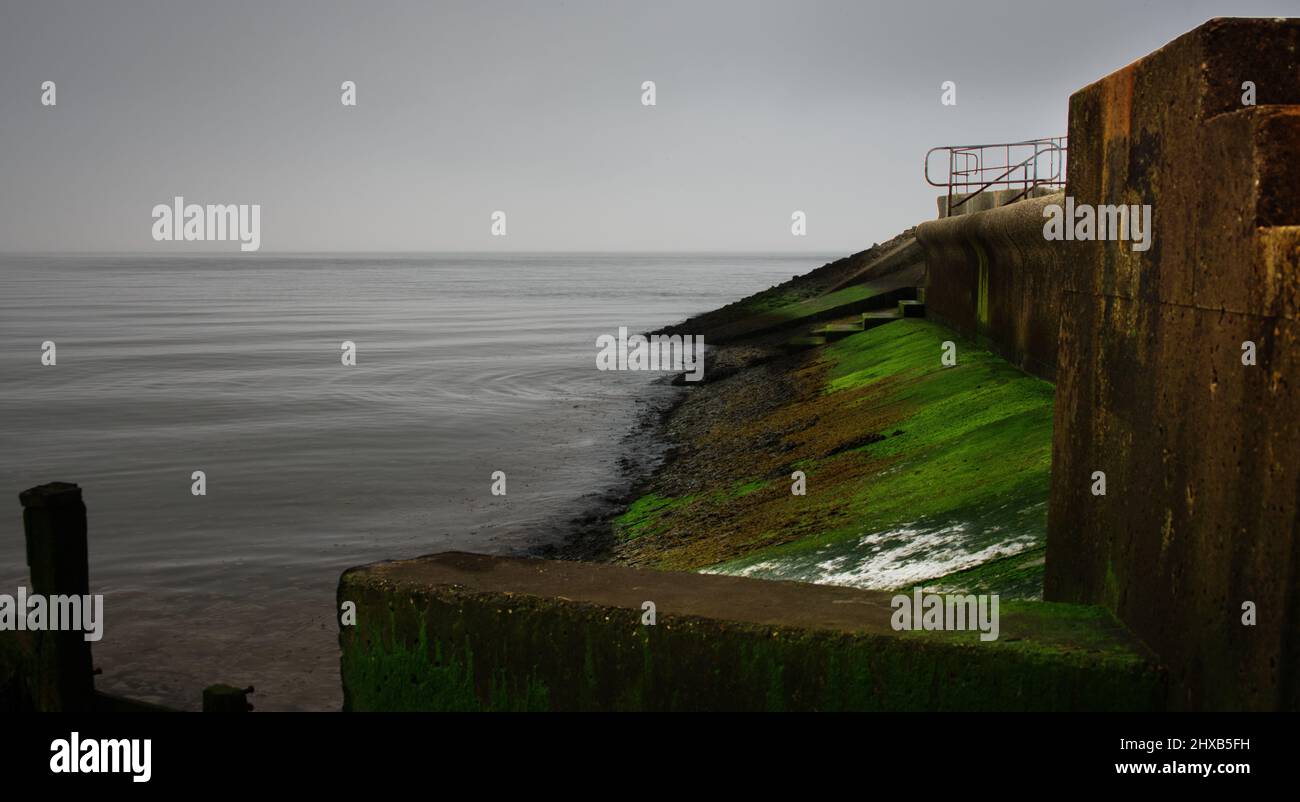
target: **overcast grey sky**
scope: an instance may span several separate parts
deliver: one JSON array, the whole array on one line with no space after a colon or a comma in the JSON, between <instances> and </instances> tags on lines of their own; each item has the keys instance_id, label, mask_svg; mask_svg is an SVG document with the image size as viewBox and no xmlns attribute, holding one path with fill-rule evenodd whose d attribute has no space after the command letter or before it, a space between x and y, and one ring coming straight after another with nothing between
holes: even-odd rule
<instances>
[{"instance_id":1,"label":"overcast grey sky","mask_svg":"<svg viewBox=\"0 0 1300 802\"><path fill-rule=\"evenodd\" d=\"M1066 133L1067 95L1216 15L1274 16L1297 13L1296 1L1042 2L910 2L526 0L365 2L189 0L0 0L0 251L154 251L177 246L151 241L151 208L182 194L188 202L262 204L262 251L627 250L856 251L935 214L934 191L921 181L922 155L933 145L1006 141ZM490 237L490 214L499 208L508 214L508 237ZM798 208L808 215L808 236L791 236L789 215ZM42 107L39 88L46 79L57 83L57 107ZM357 82L358 106L341 106L340 83ZM957 106L940 105L941 82L957 82ZM641 106L641 83L656 81L658 105ZM205 249L233 252L229 244L203 244Z\"/></svg>"}]
</instances>

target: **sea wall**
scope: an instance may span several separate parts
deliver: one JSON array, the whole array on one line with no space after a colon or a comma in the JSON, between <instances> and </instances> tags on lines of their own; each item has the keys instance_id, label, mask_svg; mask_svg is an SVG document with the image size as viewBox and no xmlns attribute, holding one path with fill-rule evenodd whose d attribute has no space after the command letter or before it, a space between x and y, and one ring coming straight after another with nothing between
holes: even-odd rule
<instances>
[{"instance_id":1,"label":"sea wall","mask_svg":"<svg viewBox=\"0 0 1300 802\"><path fill-rule=\"evenodd\" d=\"M1102 608L1034 602L1001 605L999 640L982 642L977 631L894 632L889 594L836 587L628 568L612 565L446 553L412 560L363 566L342 574L338 590L339 608L355 605L355 623L340 623L341 670L346 710L1123 710L1160 708L1164 696L1163 675L1143 648Z\"/></svg>"},{"instance_id":2,"label":"sea wall","mask_svg":"<svg viewBox=\"0 0 1300 802\"><path fill-rule=\"evenodd\" d=\"M1153 241L1144 252L1123 241L1057 243L1065 248L1045 593L1047 599L1107 605L1156 651L1171 672L1171 706L1192 709L1300 709L1300 372L1300 62L1300 20L1224 20L1212 21L1070 97L1068 194L1079 204L1148 204L1153 209ZM1257 106L1243 104L1246 81L1253 83Z\"/></svg>"},{"instance_id":3,"label":"sea wall","mask_svg":"<svg viewBox=\"0 0 1300 802\"><path fill-rule=\"evenodd\" d=\"M1064 254L1062 243L1043 238L1044 208L1062 202L1063 193L1055 193L996 208L921 223L915 235L924 250L928 272L926 299L928 316L989 348L1026 371L1049 380L1055 379Z\"/></svg>"}]
</instances>

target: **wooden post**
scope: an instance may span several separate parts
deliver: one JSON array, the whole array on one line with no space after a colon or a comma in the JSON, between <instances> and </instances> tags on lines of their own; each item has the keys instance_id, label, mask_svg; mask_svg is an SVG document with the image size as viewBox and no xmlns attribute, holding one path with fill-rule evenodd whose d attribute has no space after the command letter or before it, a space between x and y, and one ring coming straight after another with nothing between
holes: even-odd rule
<instances>
[{"instance_id":1,"label":"wooden post","mask_svg":"<svg viewBox=\"0 0 1300 802\"><path fill-rule=\"evenodd\" d=\"M89 591L86 508L77 484L55 482L26 490L20 494L31 584L30 593L45 596L47 600L56 595L88 597ZM40 709L55 711L90 711L95 706L91 649L81 630L32 632L36 647L38 672L35 681Z\"/></svg>"}]
</instances>

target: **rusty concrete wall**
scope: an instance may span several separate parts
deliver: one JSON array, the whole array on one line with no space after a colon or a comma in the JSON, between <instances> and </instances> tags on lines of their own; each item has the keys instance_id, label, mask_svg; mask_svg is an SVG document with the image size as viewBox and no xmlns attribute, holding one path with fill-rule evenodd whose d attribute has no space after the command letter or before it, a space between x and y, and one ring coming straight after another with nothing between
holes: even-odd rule
<instances>
[{"instance_id":1,"label":"rusty concrete wall","mask_svg":"<svg viewBox=\"0 0 1300 802\"><path fill-rule=\"evenodd\" d=\"M1067 245L1061 322L1045 599L1105 604L1155 649L1171 673L1171 706L1189 709L1300 709L1300 537L1296 504L1300 489L1300 122L1300 20L1213 20L1071 97L1067 194L1082 204L1152 204L1153 241L1149 251L1137 252L1124 242L1072 242ZM1242 105L1243 81L1255 82L1258 106ZM1257 365L1243 365L1243 341L1257 344ZM1106 473L1106 495L1093 495L1093 471ZM1257 625L1243 625L1245 602L1256 605Z\"/></svg>"},{"instance_id":2,"label":"rusty concrete wall","mask_svg":"<svg viewBox=\"0 0 1300 802\"><path fill-rule=\"evenodd\" d=\"M1043 236L1045 206L1063 201L1060 192L996 208L923 223L917 229L917 238L925 252L928 271L927 314L952 329L989 347L1026 371L1054 381L1058 339L1063 243L1047 241Z\"/></svg>"}]
</instances>

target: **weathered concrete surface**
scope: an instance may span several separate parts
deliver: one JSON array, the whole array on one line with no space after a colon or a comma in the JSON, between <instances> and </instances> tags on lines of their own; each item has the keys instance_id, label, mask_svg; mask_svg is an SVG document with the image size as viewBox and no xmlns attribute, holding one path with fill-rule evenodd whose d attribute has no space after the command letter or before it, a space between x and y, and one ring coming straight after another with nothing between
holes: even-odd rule
<instances>
[{"instance_id":1,"label":"weathered concrete surface","mask_svg":"<svg viewBox=\"0 0 1300 802\"><path fill-rule=\"evenodd\" d=\"M922 223L915 234L925 252L928 275L926 294L928 316L989 348L1030 373L1053 381L1057 355L1064 251L1061 243L1043 239L1044 207L1063 202L1064 194L1059 192L996 208Z\"/></svg>"},{"instance_id":2,"label":"weathered concrete surface","mask_svg":"<svg viewBox=\"0 0 1300 802\"><path fill-rule=\"evenodd\" d=\"M852 284L875 280L911 267L924 265L924 252L914 237L906 237L899 244L885 252L882 256L867 262L861 267L849 273L830 290L833 291L841 289Z\"/></svg>"},{"instance_id":3,"label":"weathered concrete surface","mask_svg":"<svg viewBox=\"0 0 1300 802\"><path fill-rule=\"evenodd\" d=\"M340 578L338 603L355 602L356 625L341 625L342 671L346 710L422 709L683 710L1150 709L1163 699L1163 676L1140 646L1101 608L1039 603L1003 604L1000 640L981 643L976 632L893 632L889 594L826 586L635 569L611 565L447 553L407 561L376 564L350 570ZM657 623L644 626L642 604L655 603Z\"/></svg>"},{"instance_id":4,"label":"weathered concrete surface","mask_svg":"<svg viewBox=\"0 0 1300 802\"><path fill-rule=\"evenodd\" d=\"M917 260L890 261L878 271L875 267L913 240L913 230L909 229L886 241L874 244L870 248L826 264L805 274L792 276L790 280L713 310L698 315L651 333L703 335L708 343L716 345L727 337L728 329L751 319L830 295L852 284L859 284L914 265Z\"/></svg>"},{"instance_id":5,"label":"weathered concrete surface","mask_svg":"<svg viewBox=\"0 0 1300 802\"><path fill-rule=\"evenodd\" d=\"M1036 186L1026 192L1022 189L987 190L977 194L971 193L954 194L953 199L954 209L950 215L949 208L949 197L945 194L937 197L938 215L939 219L993 209L1014 203L1021 199L1030 199L1061 192L1059 187ZM963 201L964 197L971 199Z\"/></svg>"},{"instance_id":6,"label":"weathered concrete surface","mask_svg":"<svg viewBox=\"0 0 1300 802\"><path fill-rule=\"evenodd\" d=\"M1124 242L1058 242L1066 247L1045 590L1047 599L1107 605L1155 649L1171 673L1171 706L1195 709L1300 709L1300 539L1297 500L1300 484L1300 106L1300 20L1213 20L1161 49L1073 95L1070 102L1070 166L1067 191L1079 204L1152 204L1154 237L1151 249L1139 253ZM1255 81L1259 106L1243 107L1241 84ZM1256 343L1258 365L1242 365L1242 343ZM1106 473L1107 495L1092 495L1093 471ZM1257 626L1242 625L1244 602L1258 606Z\"/></svg>"},{"instance_id":7,"label":"weathered concrete surface","mask_svg":"<svg viewBox=\"0 0 1300 802\"><path fill-rule=\"evenodd\" d=\"M894 307L898 301L915 298L917 285L924 280L924 266L912 261L875 278L846 286L822 296L790 304L718 327L710 333L710 343L723 343L771 332L802 326L864 312Z\"/></svg>"}]
</instances>

